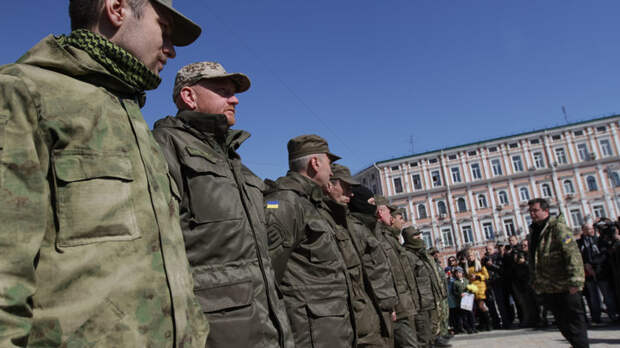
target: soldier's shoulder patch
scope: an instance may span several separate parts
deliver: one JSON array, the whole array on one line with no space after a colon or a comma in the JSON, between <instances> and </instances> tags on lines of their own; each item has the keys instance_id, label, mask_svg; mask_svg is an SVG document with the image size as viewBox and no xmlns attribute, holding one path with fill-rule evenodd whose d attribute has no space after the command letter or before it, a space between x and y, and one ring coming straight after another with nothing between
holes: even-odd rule
<instances>
[{"instance_id":1,"label":"soldier's shoulder patch","mask_svg":"<svg viewBox=\"0 0 620 348\"><path fill-rule=\"evenodd\" d=\"M266 209L278 209L279 207L279 201L275 200L271 200L273 201L267 201Z\"/></svg>"},{"instance_id":2,"label":"soldier's shoulder patch","mask_svg":"<svg viewBox=\"0 0 620 348\"><path fill-rule=\"evenodd\" d=\"M571 234L569 233L564 233L562 237L562 242L563 244L567 244L571 242L573 239Z\"/></svg>"}]
</instances>

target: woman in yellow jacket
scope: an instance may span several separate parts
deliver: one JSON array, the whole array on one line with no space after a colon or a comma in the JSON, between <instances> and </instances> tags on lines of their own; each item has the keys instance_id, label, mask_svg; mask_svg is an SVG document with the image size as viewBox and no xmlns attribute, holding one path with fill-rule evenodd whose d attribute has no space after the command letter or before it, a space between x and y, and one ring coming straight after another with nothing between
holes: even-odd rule
<instances>
[{"instance_id":1,"label":"woman in yellow jacket","mask_svg":"<svg viewBox=\"0 0 620 348\"><path fill-rule=\"evenodd\" d=\"M478 256L471 249L467 251L467 275L471 284L475 285L476 289L474 292L477 316L479 320L481 330L490 331L492 326L488 308L485 303L486 295L486 282L489 277L489 274L486 268L482 264Z\"/></svg>"}]
</instances>

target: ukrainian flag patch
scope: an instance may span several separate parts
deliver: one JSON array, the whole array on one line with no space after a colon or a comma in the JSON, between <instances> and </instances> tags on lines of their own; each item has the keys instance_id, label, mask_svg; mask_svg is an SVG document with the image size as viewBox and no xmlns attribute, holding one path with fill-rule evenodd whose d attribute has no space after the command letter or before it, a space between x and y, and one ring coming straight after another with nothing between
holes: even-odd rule
<instances>
[{"instance_id":1,"label":"ukrainian flag patch","mask_svg":"<svg viewBox=\"0 0 620 348\"><path fill-rule=\"evenodd\" d=\"M572 238L572 237L568 235L564 237L563 242L565 244L567 244L571 242Z\"/></svg>"},{"instance_id":2,"label":"ukrainian flag patch","mask_svg":"<svg viewBox=\"0 0 620 348\"><path fill-rule=\"evenodd\" d=\"M268 201L267 204L267 209L277 209L279 206L279 201Z\"/></svg>"}]
</instances>

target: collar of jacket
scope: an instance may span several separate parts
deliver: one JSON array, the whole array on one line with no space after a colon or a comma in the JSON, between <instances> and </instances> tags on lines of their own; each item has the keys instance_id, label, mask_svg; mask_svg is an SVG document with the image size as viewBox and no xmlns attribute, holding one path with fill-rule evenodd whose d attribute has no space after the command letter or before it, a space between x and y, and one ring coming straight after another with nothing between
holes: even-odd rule
<instances>
[{"instance_id":1,"label":"collar of jacket","mask_svg":"<svg viewBox=\"0 0 620 348\"><path fill-rule=\"evenodd\" d=\"M372 231L374 231L376 224L377 226L377 221L376 217L372 215L359 212L351 212L350 214Z\"/></svg>"},{"instance_id":2,"label":"collar of jacket","mask_svg":"<svg viewBox=\"0 0 620 348\"><path fill-rule=\"evenodd\" d=\"M32 48L17 61L17 63L30 65L57 72L94 85L102 87L119 95L130 98L135 98L140 106L143 107L146 101L146 94L142 91L128 84L121 79L111 74L100 64L92 58L89 54L82 50L71 46L62 47L53 35L49 35Z\"/></svg>"},{"instance_id":3,"label":"collar of jacket","mask_svg":"<svg viewBox=\"0 0 620 348\"><path fill-rule=\"evenodd\" d=\"M277 188L283 190L289 190L297 192L300 195L305 197L311 201L316 205L322 204L324 197L323 191L321 187L309 178L293 171L288 171L286 176L278 178L276 181Z\"/></svg>"},{"instance_id":4,"label":"collar of jacket","mask_svg":"<svg viewBox=\"0 0 620 348\"><path fill-rule=\"evenodd\" d=\"M202 134L216 142L224 149L235 151L240 147L242 143L250 137L249 133L242 130L238 130L230 129L227 122L226 116L221 114L209 114L186 110L181 110L176 114L176 119L182 121L182 125L185 130L199 137ZM172 118L171 122L163 122L165 119L156 122L156 126L168 126L172 125L175 118Z\"/></svg>"},{"instance_id":5,"label":"collar of jacket","mask_svg":"<svg viewBox=\"0 0 620 348\"><path fill-rule=\"evenodd\" d=\"M348 207L346 204L342 204L334 200L328 195L324 194L325 203L330 213L338 223L342 225L346 225L346 217L348 213Z\"/></svg>"},{"instance_id":6,"label":"collar of jacket","mask_svg":"<svg viewBox=\"0 0 620 348\"><path fill-rule=\"evenodd\" d=\"M408 249L415 251L417 253L425 251L425 245L424 240L420 239L415 239L411 241L405 241L404 246Z\"/></svg>"}]
</instances>

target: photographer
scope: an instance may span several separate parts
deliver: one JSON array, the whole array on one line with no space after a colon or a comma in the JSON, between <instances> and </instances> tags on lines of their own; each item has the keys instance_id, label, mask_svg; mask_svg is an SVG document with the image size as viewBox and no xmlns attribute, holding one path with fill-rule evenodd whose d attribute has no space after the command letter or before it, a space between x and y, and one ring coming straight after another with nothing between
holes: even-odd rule
<instances>
[{"instance_id":1,"label":"photographer","mask_svg":"<svg viewBox=\"0 0 620 348\"><path fill-rule=\"evenodd\" d=\"M584 248L585 252L592 251L589 256L591 263L589 267L584 255L584 264L586 271L586 288L588 296L591 300L593 306L596 306L595 301L598 301L598 318L594 317L594 312L597 308L591 308L593 321L600 320L600 298L598 294L598 288L603 296L609 318L613 321L618 321L618 316L616 302L613 286L614 279L613 272L614 274L613 255L618 252L614 247L617 241L617 232L614 223L608 219L603 219L594 225L599 234L598 240L596 242L596 247ZM587 281L590 276L594 280L591 282ZM590 236L593 232L588 231ZM593 286L590 288L588 283ZM585 240L582 244L585 246Z\"/></svg>"}]
</instances>

